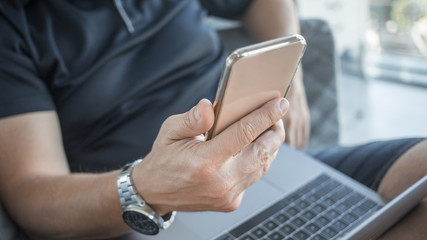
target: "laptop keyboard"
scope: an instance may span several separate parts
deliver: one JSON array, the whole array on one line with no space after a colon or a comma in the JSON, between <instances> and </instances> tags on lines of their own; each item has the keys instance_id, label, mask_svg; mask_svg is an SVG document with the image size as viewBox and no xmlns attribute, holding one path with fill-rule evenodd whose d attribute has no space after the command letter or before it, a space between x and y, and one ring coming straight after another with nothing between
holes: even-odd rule
<instances>
[{"instance_id":1,"label":"laptop keyboard","mask_svg":"<svg viewBox=\"0 0 427 240\"><path fill-rule=\"evenodd\" d=\"M334 239L372 212L382 207L375 202L324 174L323 174L304 185L291 194L225 234L215 239L218 240L253 240L257 239L274 240L301 240L305 239L314 240L319 240Z\"/></svg>"}]
</instances>

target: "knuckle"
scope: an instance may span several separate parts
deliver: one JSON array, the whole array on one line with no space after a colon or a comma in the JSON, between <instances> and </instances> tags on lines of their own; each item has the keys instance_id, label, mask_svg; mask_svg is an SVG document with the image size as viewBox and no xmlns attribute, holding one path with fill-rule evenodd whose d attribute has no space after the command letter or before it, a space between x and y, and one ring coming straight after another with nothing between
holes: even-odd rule
<instances>
[{"instance_id":1,"label":"knuckle","mask_svg":"<svg viewBox=\"0 0 427 240\"><path fill-rule=\"evenodd\" d=\"M164 120L162 124L158 134L156 138L156 141L160 144L165 144L168 138L168 135L169 137L172 131L173 133L173 128L174 124L172 124L176 121L175 116L170 116L165 120Z\"/></svg>"},{"instance_id":2,"label":"knuckle","mask_svg":"<svg viewBox=\"0 0 427 240\"><path fill-rule=\"evenodd\" d=\"M268 170L270 166L271 158L272 160L272 155L265 145L262 143L255 143L254 146L256 154L257 160L259 163L259 169L260 169L262 174L265 174Z\"/></svg>"},{"instance_id":3,"label":"knuckle","mask_svg":"<svg viewBox=\"0 0 427 240\"><path fill-rule=\"evenodd\" d=\"M194 124L192 124L192 121L189 113L185 113L187 114L184 114L183 123L183 127L186 129L190 129L191 131L194 127L193 128Z\"/></svg>"},{"instance_id":4,"label":"knuckle","mask_svg":"<svg viewBox=\"0 0 427 240\"><path fill-rule=\"evenodd\" d=\"M236 201L238 200L231 202L224 210L224 212L232 212L238 209L240 205L240 201Z\"/></svg>"},{"instance_id":5,"label":"knuckle","mask_svg":"<svg viewBox=\"0 0 427 240\"><path fill-rule=\"evenodd\" d=\"M232 201L231 196L230 198L230 194L228 194L221 197L222 198L217 199L216 204L217 202L217 209L222 210L227 209L225 208L229 208L228 207Z\"/></svg>"},{"instance_id":6,"label":"knuckle","mask_svg":"<svg viewBox=\"0 0 427 240\"><path fill-rule=\"evenodd\" d=\"M268 172L268 171L270 167L271 164L269 163L268 163L264 164L264 165L261 172L263 176L264 175Z\"/></svg>"},{"instance_id":7,"label":"knuckle","mask_svg":"<svg viewBox=\"0 0 427 240\"><path fill-rule=\"evenodd\" d=\"M165 130L167 131L170 127L174 121L175 116L170 116L166 118L162 124L161 129Z\"/></svg>"},{"instance_id":8,"label":"knuckle","mask_svg":"<svg viewBox=\"0 0 427 240\"><path fill-rule=\"evenodd\" d=\"M226 212L231 212L237 210L240 205L240 201L237 199L231 194L228 194L218 201L218 205L217 208L219 211Z\"/></svg>"},{"instance_id":9,"label":"knuckle","mask_svg":"<svg viewBox=\"0 0 427 240\"><path fill-rule=\"evenodd\" d=\"M266 120L267 118L269 122L268 122L270 126L277 122L281 117L281 114L278 114L278 111L268 111L264 114L266 115Z\"/></svg>"},{"instance_id":10,"label":"knuckle","mask_svg":"<svg viewBox=\"0 0 427 240\"><path fill-rule=\"evenodd\" d=\"M239 129L241 129L240 134L240 136L243 142L245 143L249 143L253 141L257 136L256 131L254 125L249 122L246 122L241 120L240 122L239 120Z\"/></svg>"},{"instance_id":11,"label":"knuckle","mask_svg":"<svg viewBox=\"0 0 427 240\"><path fill-rule=\"evenodd\" d=\"M232 185L227 182L223 181L220 184L216 183L216 186L212 187L211 191L210 192L210 198L214 199L219 200L219 204L223 203L221 202L228 199L227 198L230 192L232 187L230 186Z\"/></svg>"},{"instance_id":12,"label":"knuckle","mask_svg":"<svg viewBox=\"0 0 427 240\"><path fill-rule=\"evenodd\" d=\"M259 143L255 145L257 158L262 163L263 163L267 162L270 156L269 152L263 144L259 144Z\"/></svg>"}]
</instances>

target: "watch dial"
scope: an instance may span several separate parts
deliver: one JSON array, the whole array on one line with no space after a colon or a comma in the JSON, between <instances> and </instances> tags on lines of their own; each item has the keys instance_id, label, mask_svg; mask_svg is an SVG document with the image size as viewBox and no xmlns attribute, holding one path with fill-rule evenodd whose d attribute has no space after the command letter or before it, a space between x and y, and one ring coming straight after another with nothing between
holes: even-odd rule
<instances>
[{"instance_id":1,"label":"watch dial","mask_svg":"<svg viewBox=\"0 0 427 240\"><path fill-rule=\"evenodd\" d=\"M125 211L127 212L123 212L123 218L126 223L133 229L141 233L148 235L154 235L158 233L159 232L159 228L157 224L152 220L145 215L138 212L132 211Z\"/></svg>"}]
</instances>

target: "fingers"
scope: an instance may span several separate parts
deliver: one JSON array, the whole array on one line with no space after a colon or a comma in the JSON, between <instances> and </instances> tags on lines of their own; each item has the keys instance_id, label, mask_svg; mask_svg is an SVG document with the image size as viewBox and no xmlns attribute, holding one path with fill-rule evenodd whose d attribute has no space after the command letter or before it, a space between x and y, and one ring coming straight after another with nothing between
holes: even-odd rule
<instances>
[{"instance_id":1,"label":"fingers","mask_svg":"<svg viewBox=\"0 0 427 240\"><path fill-rule=\"evenodd\" d=\"M283 123L280 119L273 127L264 133L257 139L249 145L238 155L236 157L233 161L236 171L239 171L243 175L247 175L247 178L240 183L241 190L245 189L250 186L266 173L277 154L278 150L283 143L284 142L285 134Z\"/></svg>"},{"instance_id":2,"label":"fingers","mask_svg":"<svg viewBox=\"0 0 427 240\"><path fill-rule=\"evenodd\" d=\"M239 181L237 181L217 202L216 211L220 211L227 212L236 210L240 204L243 196L244 191L266 173L277 154L279 147L283 144L285 132L284 131L283 123L280 119L273 127L264 133L230 161L227 162L227 167Z\"/></svg>"},{"instance_id":3,"label":"fingers","mask_svg":"<svg viewBox=\"0 0 427 240\"><path fill-rule=\"evenodd\" d=\"M289 102L283 98L278 98L268 102L260 108L254 111L243 118L226 129L221 133L211 140L213 149L212 150L220 154L223 159L234 155L240 151L246 146L252 142L268 129L281 119L286 113L289 108Z\"/></svg>"},{"instance_id":4,"label":"fingers","mask_svg":"<svg viewBox=\"0 0 427 240\"><path fill-rule=\"evenodd\" d=\"M214 119L214 114L212 104L209 100L205 99L201 99L198 104L189 111L185 113L171 116L164 122L160 132L159 136L167 136L171 140L175 140L195 137L199 135L204 133L210 129L213 123Z\"/></svg>"},{"instance_id":5,"label":"fingers","mask_svg":"<svg viewBox=\"0 0 427 240\"><path fill-rule=\"evenodd\" d=\"M310 134L310 122L309 115L300 113L298 111L290 110L286 116L283 119L286 131L286 142L292 147L302 149L306 148L309 140Z\"/></svg>"},{"instance_id":6,"label":"fingers","mask_svg":"<svg viewBox=\"0 0 427 240\"><path fill-rule=\"evenodd\" d=\"M203 211L207 210L220 211L231 211L236 209L239 205L245 189L261 177L268 169L284 139L285 135L281 118L286 112L289 106L288 102L284 99L278 98L267 103L227 129L210 141L199 141L196 137L210 128L213 122L213 111L211 103L205 99L201 101L187 113L173 116L165 121L153 146L152 150L145 158L144 162L135 169L134 180L137 184L138 191L143 192L146 201L160 211L166 211L172 209L183 211Z\"/></svg>"},{"instance_id":7,"label":"fingers","mask_svg":"<svg viewBox=\"0 0 427 240\"><path fill-rule=\"evenodd\" d=\"M289 118L287 118L287 123L285 127L287 135L286 138L286 143L290 144L288 145L295 148L298 146L298 137L297 135L299 131L296 127L293 122L294 121ZM288 117L288 115L284 117Z\"/></svg>"}]
</instances>

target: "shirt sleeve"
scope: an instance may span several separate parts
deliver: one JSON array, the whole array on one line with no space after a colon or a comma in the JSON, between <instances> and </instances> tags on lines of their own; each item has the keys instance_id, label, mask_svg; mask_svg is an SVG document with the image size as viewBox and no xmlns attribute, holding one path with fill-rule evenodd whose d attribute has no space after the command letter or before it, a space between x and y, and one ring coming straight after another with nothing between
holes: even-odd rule
<instances>
[{"instance_id":1,"label":"shirt sleeve","mask_svg":"<svg viewBox=\"0 0 427 240\"><path fill-rule=\"evenodd\" d=\"M234 19L240 17L247 9L252 2L252 0L198 0L201 4L207 11L209 15L213 15L219 17L231 19Z\"/></svg>"},{"instance_id":2,"label":"shirt sleeve","mask_svg":"<svg viewBox=\"0 0 427 240\"><path fill-rule=\"evenodd\" d=\"M0 118L29 112L49 110L55 110L55 106L45 81L40 78L38 72L34 59L31 56L31 50L28 39L25 39L25 31L18 28L23 26L18 23L14 19L8 18L0 12L0 30L1 34L0 43Z\"/></svg>"}]
</instances>

